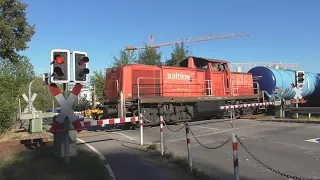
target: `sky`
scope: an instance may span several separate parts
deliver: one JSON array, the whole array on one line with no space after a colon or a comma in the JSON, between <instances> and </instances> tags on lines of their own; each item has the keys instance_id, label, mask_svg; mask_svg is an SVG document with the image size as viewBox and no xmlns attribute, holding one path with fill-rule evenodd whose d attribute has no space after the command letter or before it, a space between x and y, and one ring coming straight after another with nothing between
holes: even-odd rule
<instances>
[{"instance_id":1,"label":"sky","mask_svg":"<svg viewBox=\"0 0 320 180\"><path fill-rule=\"evenodd\" d=\"M31 47L22 53L30 58L36 73L50 72L50 50L55 49L68 49L72 51L86 51L90 59L89 66L91 71L107 68L113 60L114 56L119 56L119 51L128 45L135 46L142 46L149 41L149 33L155 33L155 44L168 42L192 36L203 36L230 33L250 33L250 36L200 42L186 44L194 56L220 59L235 63L274 62L289 63L300 63L300 70L315 72L320 72L320 25L319 21L320 17L320 0L303 1L299 0L270 0L266 1L256 0L227 0L223 1L211 0L199 0L195 1L187 0L164 0L160 1L142 0L116 0L112 1L102 0L22 0L28 4L27 13L27 18L30 24L36 24L36 33L28 44ZM162 47L157 51L162 52L162 62L170 57L173 47Z\"/></svg>"}]
</instances>

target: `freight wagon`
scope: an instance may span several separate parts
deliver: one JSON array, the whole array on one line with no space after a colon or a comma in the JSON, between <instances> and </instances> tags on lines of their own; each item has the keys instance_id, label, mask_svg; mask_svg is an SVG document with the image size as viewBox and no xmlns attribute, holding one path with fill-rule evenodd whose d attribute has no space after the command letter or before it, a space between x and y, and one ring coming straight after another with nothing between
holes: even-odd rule
<instances>
[{"instance_id":1,"label":"freight wagon","mask_svg":"<svg viewBox=\"0 0 320 180\"><path fill-rule=\"evenodd\" d=\"M252 74L253 81L259 84L261 90L264 92L265 98L271 101L282 99L286 100L290 100L294 99L295 94L294 90L291 86L291 84L295 84L295 80L296 76L295 75L296 71L288 69L283 69L268 67L257 66L249 70L248 73ZM304 86L303 86L301 95L303 96L306 101L307 102L300 106L320 106L320 75L316 73L309 72L305 72L304 78L305 78L304 82Z\"/></svg>"},{"instance_id":2,"label":"freight wagon","mask_svg":"<svg viewBox=\"0 0 320 180\"><path fill-rule=\"evenodd\" d=\"M141 112L146 122L159 122L159 115L163 116L165 121L177 122L178 121L185 121L206 118L222 117L228 113L223 110L219 106L259 102L263 99L263 95L260 91L258 83L253 82L252 75L248 73L230 72L229 63L226 61L192 56L182 61L179 67L165 66L154 66L138 64L127 65L109 69L106 72L106 89L104 105L104 118L138 116ZM258 107L248 107L235 112L240 115L250 113L260 108Z\"/></svg>"}]
</instances>

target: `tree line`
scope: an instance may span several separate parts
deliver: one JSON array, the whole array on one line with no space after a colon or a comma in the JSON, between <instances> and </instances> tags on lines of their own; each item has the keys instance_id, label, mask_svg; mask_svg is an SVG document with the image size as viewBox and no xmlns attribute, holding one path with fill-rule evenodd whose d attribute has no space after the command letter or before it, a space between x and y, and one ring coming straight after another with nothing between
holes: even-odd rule
<instances>
[{"instance_id":1,"label":"tree line","mask_svg":"<svg viewBox=\"0 0 320 180\"><path fill-rule=\"evenodd\" d=\"M29 48L27 43L28 43L36 32L35 29L35 25L29 24L26 18L26 9L28 5L17 0L1 0L0 3L0 67L0 135L8 131L16 122L18 118L19 108L19 98L21 101L21 106L23 107L27 105L21 95L28 92L28 86L31 81L36 78L41 78L36 76L33 67L28 57L20 55L20 52ZM34 106L40 110L50 103L47 94L50 93L42 82L43 81L35 81L33 87L33 92L38 94Z\"/></svg>"},{"instance_id":2,"label":"tree line","mask_svg":"<svg viewBox=\"0 0 320 180\"><path fill-rule=\"evenodd\" d=\"M165 62L161 62L162 53L158 51L155 47L147 46L142 50L138 51L138 54L131 51L124 50L120 50L119 57L114 57L112 62L109 68L118 67L121 65L137 64L154 65L178 66L179 66L180 62L185 59L189 56L191 56L191 53L187 46L183 42L175 44L171 53L171 57L168 59L167 57ZM94 71L92 77L91 75L90 84L95 87L95 90L97 101L103 101L105 93L106 77L105 78L106 72L105 68L104 70Z\"/></svg>"}]
</instances>

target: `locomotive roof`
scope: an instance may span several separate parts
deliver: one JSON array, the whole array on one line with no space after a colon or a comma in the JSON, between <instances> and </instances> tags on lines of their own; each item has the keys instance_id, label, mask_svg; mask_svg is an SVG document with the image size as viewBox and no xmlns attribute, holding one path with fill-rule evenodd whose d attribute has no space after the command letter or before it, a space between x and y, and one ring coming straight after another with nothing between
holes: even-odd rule
<instances>
[{"instance_id":1,"label":"locomotive roof","mask_svg":"<svg viewBox=\"0 0 320 180\"><path fill-rule=\"evenodd\" d=\"M201 57L190 56L187 58L182 61L181 60L180 66L187 66L188 62L188 58L191 58L189 57L193 58L195 64L200 65L206 65L208 61L211 62L224 63L228 63L226 64L230 63L227 61L215 59L212 59Z\"/></svg>"}]
</instances>

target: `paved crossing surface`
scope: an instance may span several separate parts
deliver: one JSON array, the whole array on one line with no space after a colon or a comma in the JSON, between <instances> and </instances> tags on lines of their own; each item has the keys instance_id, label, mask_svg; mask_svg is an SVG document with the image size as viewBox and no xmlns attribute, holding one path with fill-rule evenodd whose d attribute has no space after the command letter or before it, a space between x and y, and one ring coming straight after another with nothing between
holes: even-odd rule
<instances>
[{"instance_id":1,"label":"paved crossing surface","mask_svg":"<svg viewBox=\"0 0 320 180\"><path fill-rule=\"evenodd\" d=\"M187 180L196 180L190 176L183 171L175 165L169 163L163 158L159 157L158 153L153 153L149 151L144 147L142 147L133 139L126 136L118 133L104 132L83 132L78 135L79 140L78 141L79 146L93 150L102 157L99 157L104 161L106 168L111 175L115 177L114 180L126 180L131 179L148 180L152 179L153 180L178 180L182 179Z\"/></svg>"},{"instance_id":2,"label":"paved crossing surface","mask_svg":"<svg viewBox=\"0 0 320 180\"><path fill-rule=\"evenodd\" d=\"M237 133L240 140L249 151L259 160L274 169L289 175L302 177L320 179L320 174L319 168L320 164L320 143L305 140L320 138L320 125L312 124L285 123L273 122L261 122L250 120L236 120L234 128L231 128L229 121L219 122L212 120L207 121L190 123L191 130L199 141L204 145L210 147L218 146L230 137L232 133ZM197 143L191 135L191 148L194 164L211 175L221 177L221 179L232 179L233 167L231 141L221 148L213 150L207 149ZM239 143L239 156L240 172L242 179L253 179L257 180L278 179L288 179L288 177L270 171L265 167L260 164L242 148ZM187 156L186 142L185 137L185 128L178 132L173 132L164 127L164 137L166 146L177 155L182 156ZM160 139L160 132L159 127L144 127L144 138L146 143L159 143ZM139 130L121 131L122 134L138 141L140 137ZM177 130L183 125L167 125L171 130Z\"/></svg>"}]
</instances>

